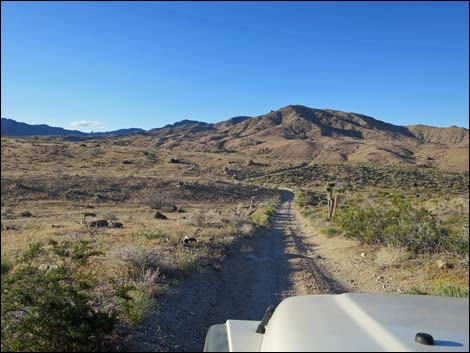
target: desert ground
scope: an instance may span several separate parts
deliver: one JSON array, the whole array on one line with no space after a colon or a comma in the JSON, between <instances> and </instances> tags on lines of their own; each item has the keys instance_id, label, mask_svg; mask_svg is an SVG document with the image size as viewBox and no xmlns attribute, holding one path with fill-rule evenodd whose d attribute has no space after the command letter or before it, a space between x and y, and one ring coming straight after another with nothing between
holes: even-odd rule
<instances>
[{"instance_id":1,"label":"desert ground","mask_svg":"<svg viewBox=\"0 0 470 353\"><path fill-rule=\"evenodd\" d=\"M208 327L230 318L259 320L268 306L289 296L349 292L399 293L468 296L468 171L445 171L429 166L391 165L307 162L239 152L222 153L126 143L112 138L71 141L61 138L9 138L2 138L1 173L1 236L2 278L21 266L20 262L36 243L46 248L31 264L49 271L54 259L46 250L56 242L71 247L81 241L87 241L97 253L82 270L94 279L92 292L96 302L96 309L117 316L116 327L104 349L135 351L201 351ZM344 232L343 216L354 202L379 212L389 194L399 192L407 202L396 206L424 210L415 213L426 225L444 234L438 244L413 244L394 238L383 240L357 237ZM337 215L327 222L327 184L335 188ZM123 289L128 295L119 297Z\"/></svg>"}]
</instances>

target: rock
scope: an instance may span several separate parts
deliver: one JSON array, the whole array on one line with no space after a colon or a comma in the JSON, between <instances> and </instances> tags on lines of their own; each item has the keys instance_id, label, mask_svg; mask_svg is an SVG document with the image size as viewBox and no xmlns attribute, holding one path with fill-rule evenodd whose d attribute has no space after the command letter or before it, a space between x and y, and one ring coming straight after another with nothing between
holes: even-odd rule
<instances>
[{"instance_id":1,"label":"rock","mask_svg":"<svg viewBox=\"0 0 470 353\"><path fill-rule=\"evenodd\" d=\"M58 266L56 265L46 264L42 264L38 266L38 270L47 272L48 271L58 269Z\"/></svg>"},{"instance_id":2,"label":"rock","mask_svg":"<svg viewBox=\"0 0 470 353\"><path fill-rule=\"evenodd\" d=\"M99 228L108 227L109 225L108 221L106 220L98 220L96 221L90 222L89 226L95 228Z\"/></svg>"},{"instance_id":3,"label":"rock","mask_svg":"<svg viewBox=\"0 0 470 353\"><path fill-rule=\"evenodd\" d=\"M366 258L366 254L364 252L359 255L364 258L365 256Z\"/></svg>"},{"instance_id":4,"label":"rock","mask_svg":"<svg viewBox=\"0 0 470 353\"><path fill-rule=\"evenodd\" d=\"M47 271L47 270L49 267L50 266L46 264L42 264L38 266L38 270L43 271Z\"/></svg>"},{"instance_id":5,"label":"rock","mask_svg":"<svg viewBox=\"0 0 470 353\"><path fill-rule=\"evenodd\" d=\"M186 244L192 243L196 243L198 241L193 237L185 236L183 240L183 243Z\"/></svg>"},{"instance_id":6,"label":"rock","mask_svg":"<svg viewBox=\"0 0 470 353\"><path fill-rule=\"evenodd\" d=\"M1 230L13 230L17 231L18 229L18 228L11 226L6 225L5 227L2 223L1 228Z\"/></svg>"},{"instance_id":7,"label":"rock","mask_svg":"<svg viewBox=\"0 0 470 353\"><path fill-rule=\"evenodd\" d=\"M158 211L157 211L154 216L155 219L166 220L169 218L160 212Z\"/></svg>"},{"instance_id":8,"label":"rock","mask_svg":"<svg viewBox=\"0 0 470 353\"><path fill-rule=\"evenodd\" d=\"M438 269L443 269L454 268L452 267L454 266L446 261L441 260L437 260L436 263Z\"/></svg>"},{"instance_id":9,"label":"rock","mask_svg":"<svg viewBox=\"0 0 470 353\"><path fill-rule=\"evenodd\" d=\"M113 228L117 228L121 229L123 228L123 224L120 222L113 221L109 221L109 227Z\"/></svg>"}]
</instances>

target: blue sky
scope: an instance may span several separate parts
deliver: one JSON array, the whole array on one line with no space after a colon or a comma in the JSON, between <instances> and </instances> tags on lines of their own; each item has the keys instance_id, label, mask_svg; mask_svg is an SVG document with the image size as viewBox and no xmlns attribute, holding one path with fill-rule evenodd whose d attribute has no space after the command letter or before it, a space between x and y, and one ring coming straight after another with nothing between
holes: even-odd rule
<instances>
[{"instance_id":1,"label":"blue sky","mask_svg":"<svg viewBox=\"0 0 470 353\"><path fill-rule=\"evenodd\" d=\"M217 122L238 115L256 116L289 104L301 104L317 108L330 108L367 114L394 124L424 124L440 126L458 125L468 127L469 107L469 10L467 2L376 3L364 2L256 2L164 3L142 2L1 2L1 116L29 123L41 123L86 131L110 130L128 127L154 128L183 119Z\"/></svg>"}]
</instances>

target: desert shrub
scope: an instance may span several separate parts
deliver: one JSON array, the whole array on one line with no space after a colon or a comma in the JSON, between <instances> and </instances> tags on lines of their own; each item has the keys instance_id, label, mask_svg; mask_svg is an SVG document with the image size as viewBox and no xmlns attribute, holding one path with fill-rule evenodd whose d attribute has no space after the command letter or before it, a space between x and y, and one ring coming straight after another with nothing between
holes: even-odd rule
<instances>
[{"instance_id":1,"label":"desert shrub","mask_svg":"<svg viewBox=\"0 0 470 353\"><path fill-rule=\"evenodd\" d=\"M144 231L140 233L136 234L139 236L145 237L145 238L150 240L157 239L164 237L164 235L161 231L157 230L158 231Z\"/></svg>"},{"instance_id":2,"label":"desert shrub","mask_svg":"<svg viewBox=\"0 0 470 353\"><path fill-rule=\"evenodd\" d=\"M271 218L276 212L276 211L273 205L269 205L258 209L251 215L251 219L253 223L254 224L258 227L268 227L270 223L271 219Z\"/></svg>"},{"instance_id":3,"label":"desert shrub","mask_svg":"<svg viewBox=\"0 0 470 353\"><path fill-rule=\"evenodd\" d=\"M187 221L188 224L199 228L204 227L208 222L208 218L205 211L201 209L196 209L188 216Z\"/></svg>"},{"instance_id":4,"label":"desert shrub","mask_svg":"<svg viewBox=\"0 0 470 353\"><path fill-rule=\"evenodd\" d=\"M47 250L40 244L32 245L11 271L2 277L1 302L2 351L97 351L108 336L113 331L116 319L113 315L98 310L93 304L97 299L93 293L93 280L90 273L83 270L89 258L98 254L89 242L81 241L76 244L51 242ZM40 261L55 261L55 266L38 266Z\"/></svg>"},{"instance_id":5,"label":"desert shrub","mask_svg":"<svg viewBox=\"0 0 470 353\"><path fill-rule=\"evenodd\" d=\"M430 289L424 289L417 287L412 287L406 294L423 295L428 295L443 296L450 297L469 298L469 291L468 287L466 288L459 286L457 286L451 283L447 283Z\"/></svg>"},{"instance_id":6,"label":"desert shrub","mask_svg":"<svg viewBox=\"0 0 470 353\"><path fill-rule=\"evenodd\" d=\"M415 295L425 295L428 293L418 287L415 286L411 288L406 292L406 294Z\"/></svg>"},{"instance_id":7,"label":"desert shrub","mask_svg":"<svg viewBox=\"0 0 470 353\"><path fill-rule=\"evenodd\" d=\"M104 214L103 218L109 221L116 221L118 220L118 216L116 214L112 213L107 213L105 214Z\"/></svg>"},{"instance_id":8,"label":"desert shrub","mask_svg":"<svg viewBox=\"0 0 470 353\"><path fill-rule=\"evenodd\" d=\"M118 316L120 320L132 326L140 324L145 316L153 310L155 301L154 297L160 288L160 268L163 262L163 258L156 252L148 249L136 247L126 247L112 255L113 259L125 264L123 265L127 273L125 277L119 279L120 282L113 281L113 284L117 298Z\"/></svg>"},{"instance_id":9,"label":"desert shrub","mask_svg":"<svg viewBox=\"0 0 470 353\"><path fill-rule=\"evenodd\" d=\"M250 223L242 223L237 227L237 231L240 235L247 236L248 236L252 234L254 230L254 226Z\"/></svg>"},{"instance_id":10,"label":"desert shrub","mask_svg":"<svg viewBox=\"0 0 470 353\"><path fill-rule=\"evenodd\" d=\"M252 234L254 230L254 227L251 219L247 211L238 210L234 211L230 216L228 220L231 225L235 227L237 234L243 235L244 236L248 236Z\"/></svg>"},{"instance_id":11,"label":"desert shrub","mask_svg":"<svg viewBox=\"0 0 470 353\"><path fill-rule=\"evenodd\" d=\"M118 306L119 316L121 320L128 323L133 326L136 326L141 323L146 315L152 312L155 306L155 299L147 293L144 288L139 288L133 285L125 284L116 288L118 298L117 302Z\"/></svg>"},{"instance_id":12,"label":"desert shrub","mask_svg":"<svg viewBox=\"0 0 470 353\"><path fill-rule=\"evenodd\" d=\"M196 209L188 216L187 220L187 224L200 228L208 226L220 226L222 224L220 213L212 209L207 210L201 209Z\"/></svg>"},{"instance_id":13,"label":"desert shrub","mask_svg":"<svg viewBox=\"0 0 470 353\"><path fill-rule=\"evenodd\" d=\"M158 253L152 250L139 247L127 246L112 255L116 260L124 263L127 271L127 276L129 280L139 283L140 282L145 282L146 276L148 276L148 271L159 271L163 265L164 261L163 257Z\"/></svg>"},{"instance_id":14,"label":"desert shrub","mask_svg":"<svg viewBox=\"0 0 470 353\"><path fill-rule=\"evenodd\" d=\"M169 211L177 211L176 200L171 197L167 195L163 195L158 193L151 193L145 198L144 202L153 209L157 209Z\"/></svg>"},{"instance_id":15,"label":"desert shrub","mask_svg":"<svg viewBox=\"0 0 470 353\"><path fill-rule=\"evenodd\" d=\"M329 226L325 227L320 228L320 232L325 235L325 236L329 238L332 237L339 235L339 233L337 229L333 227Z\"/></svg>"},{"instance_id":16,"label":"desert shrub","mask_svg":"<svg viewBox=\"0 0 470 353\"><path fill-rule=\"evenodd\" d=\"M188 259L182 263L181 268L184 274L187 276L195 272L199 272L200 268L199 262L197 260L193 259Z\"/></svg>"},{"instance_id":17,"label":"desert shrub","mask_svg":"<svg viewBox=\"0 0 470 353\"><path fill-rule=\"evenodd\" d=\"M12 267L12 264L9 259L2 257L1 260L1 273L2 275L8 273Z\"/></svg>"},{"instance_id":18,"label":"desert shrub","mask_svg":"<svg viewBox=\"0 0 470 353\"><path fill-rule=\"evenodd\" d=\"M431 294L439 296L458 297L468 298L469 296L469 290L468 288L464 288L450 284L445 284L435 288L434 289Z\"/></svg>"},{"instance_id":19,"label":"desert shrub","mask_svg":"<svg viewBox=\"0 0 470 353\"><path fill-rule=\"evenodd\" d=\"M301 207L311 206L315 206L319 204L324 198L324 196L318 194L311 191L302 191L296 194L296 200L297 204Z\"/></svg>"},{"instance_id":20,"label":"desert shrub","mask_svg":"<svg viewBox=\"0 0 470 353\"><path fill-rule=\"evenodd\" d=\"M276 213L276 210L274 206L273 205L269 205L264 208L264 212L267 216L271 217L272 216Z\"/></svg>"},{"instance_id":21,"label":"desert shrub","mask_svg":"<svg viewBox=\"0 0 470 353\"><path fill-rule=\"evenodd\" d=\"M446 252L462 253L468 250L468 240L454 234L440 222L426 209L414 206L411 202L401 195L381 195L370 202L364 202L359 199L354 200L347 206L341 207L334 221L335 226L347 237L355 238L364 243L384 244L396 247L403 247L414 253L439 252L448 251Z\"/></svg>"}]
</instances>

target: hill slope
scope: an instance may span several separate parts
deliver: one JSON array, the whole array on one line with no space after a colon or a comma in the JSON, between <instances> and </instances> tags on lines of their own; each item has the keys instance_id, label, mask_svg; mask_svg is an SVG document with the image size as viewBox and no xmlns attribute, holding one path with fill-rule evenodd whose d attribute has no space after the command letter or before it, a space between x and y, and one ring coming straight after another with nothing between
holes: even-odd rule
<instances>
[{"instance_id":1,"label":"hill slope","mask_svg":"<svg viewBox=\"0 0 470 353\"><path fill-rule=\"evenodd\" d=\"M327 109L314 109L299 105L291 105L257 117L237 117L215 124L210 124L188 121L149 131L153 139L146 138L146 143L152 140L154 144L169 148L181 148L209 152L239 152L256 155L265 155L269 158L286 158L297 161L342 162L369 162L383 164L404 164L433 166L453 170L468 170L468 129L457 127L443 128L393 125L362 114L350 113ZM139 143L138 139L133 143Z\"/></svg>"}]
</instances>

